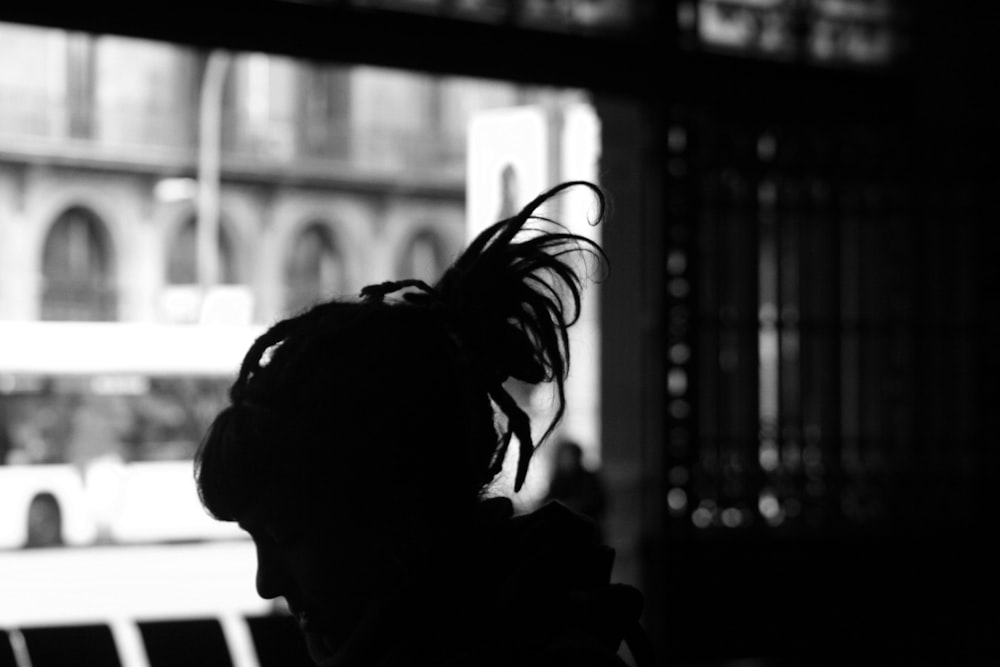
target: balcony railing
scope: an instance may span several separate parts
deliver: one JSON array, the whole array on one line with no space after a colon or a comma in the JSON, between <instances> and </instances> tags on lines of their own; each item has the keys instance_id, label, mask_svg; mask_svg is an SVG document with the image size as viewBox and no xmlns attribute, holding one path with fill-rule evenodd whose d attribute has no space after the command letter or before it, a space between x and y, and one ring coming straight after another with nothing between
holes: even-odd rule
<instances>
[{"instance_id":1,"label":"balcony railing","mask_svg":"<svg viewBox=\"0 0 1000 667\"><path fill-rule=\"evenodd\" d=\"M463 173L465 158L464 128L444 128L430 131L418 127L360 124L344 119L305 123L294 117L257 119L233 112L224 115L223 157L263 166L300 161L334 162L366 172L389 173L416 167L450 173ZM149 148L180 149L193 161L196 144L196 124L193 110L162 110L143 107L88 110L74 108L61 99L55 99L38 92L0 88L0 142L28 143L57 155L71 143L77 149L87 146L120 154L145 155Z\"/></svg>"},{"instance_id":2,"label":"balcony railing","mask_svg":"<svg viewBox=\"0 0 1000 667\"><path fill-rule=\"evenodd\" d=\"M116 106L112 108L82 108L69 102L65 97L42 90L0 86L0 138L15 137L24 139L53 140L79 139L110 147L148 146L192 147L194 139L194 123L193 112L183 109L159 109L146 106Z\"/></svg>"},{"instance_id":3,"label":"balcony railing","mask_svg":"<svg viewBox=\"0 0 1000 667\"><path fill-rule=\"evenodd\" d=\"M68 130L67 109L62 99L55 98L46 92L33 89L9 87L0 87L0 139L6 136L57 137L66 136Z\"/></svg>"}]
</instances>

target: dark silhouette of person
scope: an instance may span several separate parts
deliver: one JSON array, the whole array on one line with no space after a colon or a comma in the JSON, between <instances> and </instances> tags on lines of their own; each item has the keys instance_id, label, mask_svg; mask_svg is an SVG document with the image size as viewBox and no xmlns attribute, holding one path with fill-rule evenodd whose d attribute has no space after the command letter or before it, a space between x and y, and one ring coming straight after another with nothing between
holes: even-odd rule
<instances>
[{"instance_id":1,"label":"dark silhouette of person","mask_svg":"<svg viewBox=\"0 0 1000 667\"><path fill-rule=\"evenodd\" d=\"M28 548L61 546L63 542L62 527L62 511L56 498L49 492L37 494L29 503L27 526L27 534L24 546Z\"/></svg>"},{"instance_id":2,"label":"dark silhouette of person","mask_svg":"<svg viewBox=\"0 0 1000 667\"><path fill-rule=\"evenodd\" d=\"M521 489L534 448L530 418L503 387L508 377L534 384L553 382L560 402L550 432L562 414L563 383L568 369L568 330L580 305L581 278L570 261L582 252L604 257L599 247L577 235L541 231L533 213L543 202L572 186L590 188L604 211L605 194L590 183L572 181L543 193L517 214L482 231L434 286L412 279L364 287L359 300L331 300L273 325L253 343L230 390L230 404L218 414L196 456L196 479L202 503L218 519L240 522L256 544L258 593L266 599L284 598L299 624L313 660L320 666L489 666L623 665L617 653L624 640L638 655L648 655L648 642L638 622L643 598L636 588L609 582L614 552L596 540L586 520L556 503L516 517L510 499L491 493L513 436L518 443L514 490Z\"/></svg>"},{"instance_id":3,"label":"dark silhouette of person","mask_svg":"<svg viewBox=\"0 0 1000 667\"><path fill-rule=\"evenodd\" d=\"M520 196L518 182L518 176L514 166L510 164L506 164L501 171L500 176L500 192L501 198L498 216L498 219L505 219L513 215L517 212L517 202Z\"/></svg>"},{"instance_id":4,"label":"dark silhouette of person","mask_svg":"<svg viewBox=\"0 0 1000 667\"><path fill-rule=\"evenodd\" d=\"M553 459L553 466L548 489L543 502L557 501L565 505L570 509L591 519L599 535L603 535L603 529L607 500L604 484L599 473L586 467L583 458L583 450L577 442L570 440L561 440L555 447Z\"/></svg>"}]
</instances>

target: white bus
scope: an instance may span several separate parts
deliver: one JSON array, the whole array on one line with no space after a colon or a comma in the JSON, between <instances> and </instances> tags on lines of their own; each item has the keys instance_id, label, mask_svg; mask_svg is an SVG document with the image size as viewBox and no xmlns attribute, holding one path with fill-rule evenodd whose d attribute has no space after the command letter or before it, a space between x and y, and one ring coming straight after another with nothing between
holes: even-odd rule
<instances>
[{"instance_id":1,"label":"white bus","mask_svg":"<svg viewBox=\"0 0 1000 667\"><path fill-rule=\"evenodd\" d=\"M248 539L177 544L114 545L72 549L12 550L0 552L0 667L63 667L68 664L104 667L188 667L192 665L228 665L232 667L305 667L311 664L294 618L281 605L258 598L254 589L255 553Z\"/></svg>"},{"instance_id":2,"label":"white bus","mask_svg":"<svg viewBox=\"0 0 1000 667\"><path fill-rule=\"evenodd\" d=\"M126 544L242 538L244 534L233 524L213 521L200 506L193 481L192 456L212 417L222 405L242 356L260 332L258 327L237 325L165 325L132 323L0 322L0 549L65 545Z\"/></svg>"}]
</instances>

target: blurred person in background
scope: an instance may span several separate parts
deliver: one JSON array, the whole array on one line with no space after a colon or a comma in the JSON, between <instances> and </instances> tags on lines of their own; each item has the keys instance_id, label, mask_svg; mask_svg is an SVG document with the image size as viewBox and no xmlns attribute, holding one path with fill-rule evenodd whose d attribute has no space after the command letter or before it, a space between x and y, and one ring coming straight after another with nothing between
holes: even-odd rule
<instances>
[{"instance_id":1,"label":"blurred person in background","mask_svg":"<svg viewBox=\"0 0 1000 667\"><path fill-rule=\"evenodd\" d=\"M553 382L560 402L548 434L562 415L563 384L569 364L567 328L577 319L582 279L571 259L604 256L599 247L580 236L538 230L537 208L572 185L592 189L604 217L605 195L595 185L579 182L559 185L480 234L434 286L410 279L365 287L359 300L332 300L274 325L253 344L230 391L231 402L214 421L195 461L202 503L219 519L239 522L253 537L257 554L257 590L263 598L283 597L299 623L314 662L324 666L623 666L617 653L624 639L641 658L649 646L638 622L643 596L633 587L609 583L614 552L597 541L587 520L556 503L516 518L510 500L494 492L510 443L517 442L516 492L522 486L534 448L529 417L503 387L509 377L533 384Z\"/></svg>"},{"instance_id":2,"label":"blurred person in background","mask_svg":"<svg viewBox=\"0 0 1000 667\"><path fill-rule=\"evenodd\" d=\"M547 492L542 503L558 501L570 509L593 520L598 537L603 537L604 518L607 507L607 499L603 479L597 471L589 469L584 463L584 455L582 447L574 440L564 439L558 442L554 450L552 471Z\"/></svg>"}]
</instances>

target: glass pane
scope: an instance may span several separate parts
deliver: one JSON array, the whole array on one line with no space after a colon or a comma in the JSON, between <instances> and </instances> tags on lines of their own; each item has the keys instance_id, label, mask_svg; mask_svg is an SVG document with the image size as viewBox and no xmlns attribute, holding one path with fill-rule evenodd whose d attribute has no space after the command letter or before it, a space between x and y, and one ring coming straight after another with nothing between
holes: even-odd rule
<instances>
[{"instance_id":1,"label":"glass pane","mask_svg":"<svg viewBox=\"0 0 1000 667\"><path fill-rule=\"evenodd\" d=\"M90 211L82 208L73 208L60 216L47 234L42 259L43 287L41 317L47 320L113 320L116 314L114 263L106 229L102 221Z\"/></svg>"},{"instance_id":2,"label":"glass pane","mask_svg":"<svg viewBox=\"0 0 1000 667\"><path fill-rule=\"evenodd\" d=\"M475 233L565 177L596 180L601 130L589 92L356 65L326 64L251 52L207 52L181 45L0 24L0 149L9 168L0 171L0 198L16 211L16 224L0 225L0 531L0 576L39 564L39 577L24 579L47 624L68 623L66 607L42 595L54 572L125 575L139 562L163 565L158 577L179 595L129 597L136 586L108 588L99 600L127 616L140 607L147 618L170 618L223 605L247 614L256 609L252 573L224 567L206 574L216 595L173 584L231 557L225 547L250 545L236 526L207 517L194 488L192 456L251 342L305 290L309 301L335 293L358 294L363 286L410 274L432 281ZM592 353L576 354L565 422L593 460L598 458L599 394ZM197 229L204 197L215 201L221 274L217 285L200 286ZM594 235L587 222L592 200L567 196L551 215ZM97 301L107 322L55 321L55 297L77 320L98 318L74 313ZM542 456L521 497L529 504L547 482ZM595 315L578 324L582 344L597 344ZM526 408L543 421L552 405L524 394ZM0 595L0 619L22 619L26 613ZM87 295L113 285L104 302Z\"/></svg>"},{"instance_id":3,"label":"glass pane","mask_svg":"<svg viewBox=\"0 0 1000 667\"><path fill-rule=\"evenodd\" d=\"M914 306L895 292L905 279L886 280L886 272L905 272L901 259L909 242L892 194L899 185L895 171L885 167L893 151L901 150L897 135L860 126L828 135L828 130L776 123L770 130L724 115L709 117L703 113L680 122L671 132L676 225L693 226L693 240L672 244L667 267L670 323L667 411L670 417L668 469L670 515L703 531L733 529L754 524L791 534L886 524L891 471L901 469L901 453L915 445L903 418L890 431L885 425L911 387L913 335L903 321ZM687 308L696 308L704 322L694 341L699 351L697 425L673 407L685 393ZM693 242L698 256L697 289L690 291L679 282L687 275L687 244ZM864 171L864 184L840 175ZM897 506L895 520L911 510Z\"/></svg>"},{"instance_id":4,"label":"glass pane","mask_svg":"<svg viewBox=\"0 0 1000 667\"><path fill-rule=\"evenodd\" d=\"M848 63L870 65L889 63L898 57L904 49L902 12L894 0L767 0L688 0L678 4L677 21L683 33L695 35L697 43L709 48L744 54L790 59L794 58L821 63Z\"/></svg>"},{"instance_id":5,"label":"glass pane","mask_svg":"<svg viewBox=\"0 0 1000 667\"><path fill-rule=\"evenodd\" d=\"M310 223L296 238L285 264L285 279L287 286L285 294L285 312L296 313L329 297L349 294L358 290L349 290L343 268L343 262L336 247L329 228L324 223Z\"/></svg>"},{"instance_id":6,"label":"glass pane","mask_svg":"<svg viewBox=\"0 0 1000 667\"><path fill-rule=\"evenodd\" d=\"M29 137L33 139L51 136L62 136L67 130L67 72L63 65L67 58L67 34L59 30L0 24L0 62L18 63L18 67L0 67L0 135L9 141Z\"/></svg>"},{"instance_id":7,"label":"glass pane","mask_svg":"<svg viewBox=\"0 0 1000 667\"><path fill-rule=\"evenodd\" d=\"M163 44L143 40L106 36L92 45L93 53L83 56L93 61L94 135L102 143L112 146L135 144L161 146L175 149L193 145L194 139L190 105L186 103L192 96L190 69L196 63L192 55Z\"/></svg>"},{"instance_id":8,"label":"glass pane","mask_svg":"<svg viewBox=\"0 0 1000 667\"><path fill-rule=\"evenodd\" d=\"M422 280L432 285L442 275L448 264L454 258L450 257L443 245L443 241L432 232L424 231L414 236L404 252L398 274L400 278L413 278Z\"/></svg>"},{"instance_id":9,"label":"glass pane","mask_svg":"<svg viewBox=\"0 0 1000 667\"><path fill-rule=\"evenodd\" d=\"M357 295L363 286L409 275L434 281L472 235L556 183L554 177L596 179L600 132L588 92L356 65L327 64L260 53L204 51L189 46L0 24L0 151L8 168L0 170L0 214L15 210L16 222L0 226L0 580L0 626L102 624L110 619L123 663L145 650L150 666L253 664L255 647L262 665L308 664L297 629L270 619L250 622L248 631L232 620L264 616L272 607L254 591L254 547L235 523L215 521L201 506L194 480L194 452L222 405L245 352L266 326L299 307L334 294ZM599 395L594 353L576 354L565 422L593 459L598 457ZM116 665L92 653L115 646L106 629L85 647L39 631L25 632L33 664ZM198 220L217 222L218 285L200 285ZM591 202L567 196L552 214L594 235L587 223ZM540 455L518 502L534 503L548 479ZM551 404L523 393L523 404L542 423ZM594 311L576 329L585 345L597 339ZM502 188L504 165L516 171L517 188Z\"/></svg>"},{"instance_id":10,"label":"glass pane","mask_svg":"<svg viewBox=\"0 0 1000 667\"><path fill-rule=\"evenodd\" d=\"M793 33L793 19L791 8L794 3L789 0L748 0L744 2L720 1L705 1L699 4L698 19L699 35L706 44L726 48L786 56L795 51L795 37Z\"/></svg>"},{"instance_id":11,"label":"glass pane","mask_svg":"<svg viewBox=\"0 0 1000 667\"><path fill-rule=\"evenodd\" d=\"M633 0L348 0L350 4L362 7L374 7L396 11L424 13L490 23L511 23L527 27L566 31L597 29L602 30L617 30L629 28L633 24L635 10ZM317 4L327 4L322 0L303 0Z\"/></svg>"},{"instance_id":12,"label":"glass pane","mask_svg":"<svg viewBox=\"0 0 1000 667\"><path fill-rule=\"evenodd\" d=\"M891 61L902 47L893 0L812 0L812 22L808 38L808 52L813 58L823 61L843 61L861 63L882 63Z\"/></svg>"},{"instance_id":13,"label":"glass pane","mask_svg":"<svg viewBox=\"0 0 1000 667\"><path fill-rule=\"evenodd\" d=\"M197 251L197 233L195 219L190 219L175 235L169 253L166 279L170 285L191 285L199 283ZM218 259L220 270L220 280L226 284L236 284L237 280L233 246L230 235L223 224L218 230Z\"/></svg>"}]
</instances>

